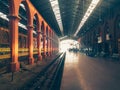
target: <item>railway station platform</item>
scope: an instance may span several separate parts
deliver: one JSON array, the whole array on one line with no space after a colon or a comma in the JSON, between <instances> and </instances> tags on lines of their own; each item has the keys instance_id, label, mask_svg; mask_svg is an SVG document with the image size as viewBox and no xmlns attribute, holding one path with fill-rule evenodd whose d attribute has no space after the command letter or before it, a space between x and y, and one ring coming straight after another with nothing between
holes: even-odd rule
<instances>
[{"instance_id":1,"label":"railway station platform","mask_svg":"<svg viewBox=\"0 0 120 90\"><path fill-rule=\"evenodd\" d=\"M12 73L4 73L0 74L0 84L1 90L41 90L119 90L120 88L119 83L120 85L120 61L109 58L97 57L90 57L85 54L86 53L76 52L67 51L64 59L64 63L61 68L62 71L57 74L61 75L55 79L52 79L52 81L57 81L54 85L52 89L50 89L50 86L47 86L43 84L43 86L41 86L41 81L37 78L42 78L39 76L35 76L38 74L48 65L53 61L55 61L52 59L57 57L58 56L51 58L51 60L42 61L37 63L32 66L31 65L27 65L24 69L22 69L18 72L14 72L12 78ZM51 70L48 74L48 76L53 74ZM44 82L49 84L50 84L47 79L46 81ZM55 64L53 67L55 68L58 64ZM29 83L33 83L30 86L29 85ZM46 75L44 73L42 77ZM57 85L57 82L59 82L59 85ZM39 84L36 83L40 82ZM35 81L35 82L32 81L36 80ZM28 88L29 86L31 88ZM46 77L47 78L48 80L48 77ZM44 88L39 88L42 87ZM38 85L35 85L36 84Z\"/></svg>"},{"instance_id":2,"label":"railway station platform","mask_svg":"<svg viewBox=\"0 0 120 90\"><path fill-rule=\"evenodd\" d=\"M0 90L120 90L120 0L0 0Z\"/></svg>"},{"instance_id":3,"label":"railway station platform","mask_svg":"<svg viewBox=\"0 0 120 90\"><path fill-rule=\"evenodd\" d=\"M61 86L60 90L120 90L120 61L116 60L116 61L110 58L104 58L98 57L96 58L87 56L83 53L79 53L67 52L66 55L65 63L64 68L63 75L62 79Z\"/></svg>"}]
</instances>

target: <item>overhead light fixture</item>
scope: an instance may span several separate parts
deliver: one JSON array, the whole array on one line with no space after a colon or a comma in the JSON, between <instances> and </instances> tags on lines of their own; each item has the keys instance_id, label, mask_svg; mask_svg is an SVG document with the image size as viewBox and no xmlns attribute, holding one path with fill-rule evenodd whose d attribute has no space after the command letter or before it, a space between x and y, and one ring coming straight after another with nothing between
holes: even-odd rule
<instances>
[{"instance_id":1,"label":"overhead light fixture","mask_svg":"<svg viewBox=\"0 0 120 90\"><path fill-rule=\"evenodd\" d=\"M21 23L19 21L18 25L22 28L27 30L27 27Z\"/></svg>"},{"instance_id":2,"label":"overhead light fixture","mask_svg":"<svg viewBox=\"0 0 120 90\"><path fill-rule=\"evenodd\" d=\"M5 19L3 20L9 21L9 20L6 14L5 14L1 12L0 13L0 18ZM27 30L27 27L23 24L19 22L18 25L20 27L26 30ZM33 31L33 33L37 34L36 31Z\"/></svg>"},{"instance_id":3,"label":"overhead light fixture","mask_svg":"<svg viewBox=\"0 0 120 90\"><path fill-rule=\"evenodd\" d=\"M0 18L5 19L3 20L9 21L9 20L6 14L2 13L1 11L0 14ZM22 28L27 30L26 26L19 22L18 25Z\"/></svg>"},{"instance_id":4,"label":"overhead light fixture","mask_svg":"<svg viewBox=\"0 0 120 90\"><path fill-rule=\"evenodd\" d=\"M66 34L64 37L58 38L61 40L68 37Z\"/></svg>"},{"instance_id":5,"label":"overhead light fixture","mask_svg":"<svg viewBox=\"0 0 120 90\"><path fill-rule=\"evenodd\" d=\"M58 0L49 0L50 3L53 11L56 19L59 27L61 31L61 32L63 36L63 26L61 17L60 12L59 3L58 5Z\"/></svg>"},{"instance_id":6,"label":"overhead light fixture","mask_svg":"<svg viewBox=\"0 0 120 90\"><path fill-rule=\"evenodd\" d=\"M0 18L5 19L3 20L9 21L9 20L6 14L5 14L1 12L0 13ZM26 30L27 30L27 27L23 24L19 22L18 25L20 27ZM37 34L36 31L33 31L33 33Z\"/></svg>"},{"instance_id":7,"label":"overhead light fixture","mask_svg":"<svg viewBox=\"0 0 120 90\"><path fill-rule=\"evenodd\" d=\"M0 18L5 19L3 20L9 21L9 18L8 20L7 15L1 12L0 13Z\"/></svg>"},{"instance_id":8,"label":"overhead light fixture","mask_svg":"<svg viewBox=\"0 0 120 90\"><path fill-rule=\"evenodd\" d=\"M74 36L76 36L86 21L89 17L93 11L95 7L96 7L100 0L92 0L92 1L88 8L86 12L79 25L78 28L75 33Z\"/></svg>"},{"instance_id":9,"label":"overhead light fixture","mask_svg":"<svg viewBox=\"0 0 120 90\"><path fill-rule=\"evenodd\" d=\"M25 10L26 10L24 4L21 3L20 6Z\"/></svg>"}]
</instances>

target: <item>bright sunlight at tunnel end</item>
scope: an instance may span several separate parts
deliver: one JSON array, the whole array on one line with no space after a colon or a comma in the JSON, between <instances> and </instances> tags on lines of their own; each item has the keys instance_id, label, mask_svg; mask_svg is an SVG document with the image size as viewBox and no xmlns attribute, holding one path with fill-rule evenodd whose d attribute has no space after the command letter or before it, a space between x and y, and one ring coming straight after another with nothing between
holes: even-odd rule
<instances>
[{"instance_id":1,"label":"bright sunlight at tunnel end","mask_svg":"<svg viewBox=\"0 0 120 90\"><path fill-rule=\"evenodd\" d=\"M75 48L79 49L79 45L78 41L70 39L66 39L68 40L62 40L60 43L60 47L59 48L60 52L65 52L69 50L70 49L77 49Z\"/></svg>"}]
</instances>

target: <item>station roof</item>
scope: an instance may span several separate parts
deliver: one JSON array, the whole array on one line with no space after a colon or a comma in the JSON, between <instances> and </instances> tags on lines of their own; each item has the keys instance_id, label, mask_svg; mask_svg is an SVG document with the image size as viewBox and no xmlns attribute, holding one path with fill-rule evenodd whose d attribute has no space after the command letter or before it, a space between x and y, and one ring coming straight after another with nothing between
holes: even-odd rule
<instances>
[{"instance_id":1,"label":"station roof","mask_svg":"<svg viewBox=\"0 0 120 90\"><path fill-rule=\"evenodd\" d=\"M99 23L103 22L103 18L104 18L107 16L112 17L112 15L116 12L113 12L114 9L120 5L120 0L30 0L31 2L43 17L51 27L58 36L63 39L66 38L77 38L82 36L86 34L86 32L90 31L92 27L93 27L98 23ZM1 12L7 15L8 15L9 11L8 0L0 0L0 12ZM22 21L21 22L22 24L26 23L26 19ZM26 18L24 15L20 15L24 18L22 19ZM23 12L25 11L21 9L21 12ZM108 13L112 13L110 14L108 16ZM94 6L96 8L93 8ZM92 11L91 11L92 9L94 10ZM90 8L90 10L89 9L87 8ZM95 5L96 3L96 7ZM6 15L2 15L4 16Z\"/></svg>"},{"instance_id":2,"label":"station roof","mask_svg":"<svg viewBox=\"0 0 120 90\"><path fill-rule=\"evenodd\" d=\"M71 37L75 36L75 37L79 37L83 35L83 34L91 29L95 24L100 22L101 20L102 22L102 18L106 16L106 14L112 10L113 9L120 4L120 0L100 0L88 19L86 21L82 27L80 28L78 28L84 16L93 0L30 0L32 3L41 14L48 23L56 33L59 37L66 36L66 35ZM56 19L55 13L58 17ZM75 30L80 29L78 32ZM61 26L58 24L62 24ZM94 0L97 1L98 1L98 0ZM76 35L75 34L76 31ZM56 2L57 1L59 2Z\"/></svg>"}]
</instances>

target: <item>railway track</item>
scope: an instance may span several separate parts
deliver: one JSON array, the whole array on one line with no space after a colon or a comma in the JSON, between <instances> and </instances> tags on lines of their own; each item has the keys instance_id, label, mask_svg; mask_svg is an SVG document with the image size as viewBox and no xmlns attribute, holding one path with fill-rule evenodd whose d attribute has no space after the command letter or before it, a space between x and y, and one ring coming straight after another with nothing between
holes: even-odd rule
<instances>
[{"instance_id":1,"label":"railway track","mask_svg":"<svg viewBox=\"0 0 120 90\"><path fill-rule=\"evenodd\" d=\"M35 78L34 78L28 83L21 88L19 89L22 90L59 90L60 88L61 78L64 65L64 63L65 55L67 54L63 53L54 60L47 66L39 73L37 74Z\"/></svg>"}]
</instances>

